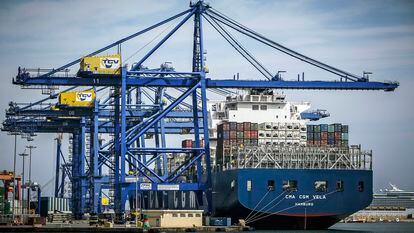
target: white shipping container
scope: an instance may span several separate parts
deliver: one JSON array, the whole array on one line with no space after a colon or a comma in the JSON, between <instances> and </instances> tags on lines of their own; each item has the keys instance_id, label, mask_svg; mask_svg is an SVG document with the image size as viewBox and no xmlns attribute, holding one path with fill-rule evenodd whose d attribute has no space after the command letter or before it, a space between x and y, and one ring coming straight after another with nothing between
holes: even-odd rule
<instances>
[{"instance_id":1,"label":"white shipping container","mask_svg":"<svg viewBox=\"0 0 414 233\"><path fill-rule=\"evenodd\" d=\"M259 126L259 130L266 130L266 123L260 123Z\"/></svg>"},{"instance_id":2,"label":"white shipping container","mask_svg":"<svg viewBox=\"0 0 414 233\"><path fill-rule=\"evenodd\" d=\"M259 138L258 140L258 144L261 145L265 145L267 140L268 139L263 138Z\"/></svg>"},{"instance_id":3,"label":"white shipping container","mask_svg":"<svg viewBox=\"0 0 414 233\"><path fill-rule=\"evenodd\" d=\"M293 123L293 129L296 130L300 130L300 124L298 123Z\"/></svg>"},{"instance_id":4,"label":"white shipping container","mask_svg":"<svg viewBox=\"0 0 414 233\"><path fill-rule=\"evenodd\" d=\"M301 124L300 127L300 131L306 133L307 131L307 129L306 125Z\"/></svg>"},{"instance_id":5,"label":"white shipping container","mask_svg":"<svg viewBox=\"0 0 414 233\"><path fill-rule=\"evenodd\" d=\"M265 138L266 136L266 131L262 130L259 130L258 135L259 138Z\"/></svg>"},{"instance_id":6,"label":"white shipping container","mask_svg":"<svg viewBox=\"0 0 414 233\"><path fill-rule=\"evenodd\" d=\"M306 142L307 138L307 134L305 133L300 133L300 140L305 140Z\"/></svg>"}]
</instances>

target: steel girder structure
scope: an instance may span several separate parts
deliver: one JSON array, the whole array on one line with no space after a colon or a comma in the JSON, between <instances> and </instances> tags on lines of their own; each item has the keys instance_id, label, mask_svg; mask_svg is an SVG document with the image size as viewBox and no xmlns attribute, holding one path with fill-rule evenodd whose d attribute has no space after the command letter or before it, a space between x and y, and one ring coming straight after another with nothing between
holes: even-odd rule
<instances>
[{"instance_id":1,"label":"steel girder structure","mask_svg":"<svg viewBox=\"0 0 414 233\"><path fill-rule=\"evenodd\" d=\"M187 10L113 43L87 55L92 56L103 52L175 19L184 17L176 26L129 70L123 67L121 75L91 75L87 77L67 76L59 76L59 72L79 63L81 59L75 60L63 66L41 75L32 76L28 73L19 73L13 81L14 84L25 86L93 86L114 87L113 104L113 110L107 111L101 109L97 101L92 115L86 116L79 112L80 119L73 120L73 124L77 126L73 129L73 160L76 166L72 166L73 202L75 215L81 216L86 210L86 198L91 212L100 212L98 202L101 188L111 186L107 184L113 179L115 193L114 200L115 212L119 215L123 214L128 192L135 189L135 184L127 182L126 166L134 170L139 184L137 188L141 190L162 190L171 189L196 191L201 202L203 192L207 201L207 211L211 212L211 175L206 92L207 88L218 89L222 88L293 89L353 90L379 90L392 91L400 85L395 82L370 82L367 74L360 76L349 73L315 60L285 47L269 39L233 20L207 5L202 1L198 1ZM224 80L207 78L204 68L203 18L251 64L268 80L240 80L230 79ZM278 75L273 75L225 29L230 28L283 53L339 76L341 80L333 81L305 81L304 78L293 81L285 81ZM188 72L177 72L166 69L150 70L143 67L143 63L179 29L190 17L194 17L193 54L192 70ZM191 110L193 120L192 127L196 147L191 149L175 148L166 148L165 134L169 133L165 119L173 114L173 110L180 105ZM167 153L184 153L190 155L188 159L174 171L169 172L166 168ZM143 87L155 90L154 104L160 106L154 111L142 112ZM179 183L175 180L192 166L197 166L196 183ZM91 135L90 161L85 166L85 136L88 131ZM114 138L104 145L99 144L98 134L103 132L112 133ZM179 97L171 99L164 89L171 88L185 88ZM151 132L155 135L155 147L146 147L144 134ZM114 172L114 178L103 177L101 168L104 163ZM131 111L131 88L136 90L135 105L137 112ZM162 102L163 97L170 98L171 104L164 106ZM193 104L184 104L184 100L191 95ZM9 123L14 124L30 125L30 122L23 121ZM109 117L111 121L101 122L101 116ZM130 116L137 117L138 121L130 121ZM205 142L202 148L200 142L203 135ZM205 168L202 167L201 159L205 160ZM41 127L46 126L48 122L42 122ZM50 127L59 128L59 123ZM153 155L148 161L147 155ZM115 158L112 165L110 158ZM72 122L68 119L62 122ZM84 171L87 165L89 171Z\"/></svg>"}]
</instances>

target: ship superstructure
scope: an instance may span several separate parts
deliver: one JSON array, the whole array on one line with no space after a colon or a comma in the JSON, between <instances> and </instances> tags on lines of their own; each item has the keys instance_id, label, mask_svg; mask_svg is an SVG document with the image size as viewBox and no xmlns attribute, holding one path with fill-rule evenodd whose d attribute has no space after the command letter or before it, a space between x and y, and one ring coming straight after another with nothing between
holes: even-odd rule
<instances>
[{"instance_id":1,"label":"ship superstructure","mask_svg":"<svg viewBox=\"0 0 414 233\"><path fill-rule=\"evenodd\" d=\"M307 120L301 118L301 113L302 113L310 109L310 102L301 102L297 103L293 102L288 102L286 99L286 95L274 92L270 90L254 90L236 95L227 95L224 101L208 101L209 123L211 146L214 149L216 145L215 140L217 137L217 125L223 122L248 122L260 124L267 122L272 122L294 126L302 129L301 131L306 135L305 125ZM302 138L302 144L306 142L306 138Z\"/></svg>"}]
</instances>

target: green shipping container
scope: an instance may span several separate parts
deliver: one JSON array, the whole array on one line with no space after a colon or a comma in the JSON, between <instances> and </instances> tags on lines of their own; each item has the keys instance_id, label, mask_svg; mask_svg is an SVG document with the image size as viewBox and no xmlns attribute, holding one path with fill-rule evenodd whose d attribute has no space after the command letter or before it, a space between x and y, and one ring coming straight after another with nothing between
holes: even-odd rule
<instances>
[{"instance_id":1,"label":"green shipping container","mask_svg":"<svg viewBox=\"0 0 414 233\"><path fill-rule=\"evenodd\" d=\"M251 123L251 130L258 130L258 123Z\"/></svg>"},{"instance_id":2,"label":"green shipping container","mask_svg":"<svg viewBox=\"0 0 414 233\"><path fill-rule=\"evenodd\" d=\"M10 203L8 202L3 203L5 204L4 207L4 214L11 214L10 205Z\"/></svg>"}]
</instances>

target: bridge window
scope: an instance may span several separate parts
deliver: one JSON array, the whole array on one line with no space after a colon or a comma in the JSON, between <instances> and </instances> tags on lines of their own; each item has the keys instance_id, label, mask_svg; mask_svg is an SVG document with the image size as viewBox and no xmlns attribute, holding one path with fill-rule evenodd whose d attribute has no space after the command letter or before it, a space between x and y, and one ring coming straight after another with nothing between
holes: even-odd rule
<instances>
[{"instance_id":1,"label":"bridge window","mask_svg":"<svg viewBox=\"0 0 414 233\"><path fill-rule=\"evenodd\" d=\"M233 104L229 105L229 110L237 110L237 105L236 104Z\"/></svg>"},{"instance_id":2,"label":"bridge window","mask_svg":"<svg viewBox=\"0 0 414 233\"><path fill-rule=\"evenodd\" d=\"M344 191L344 182L342 180L338 180L336 183L336 189L339 193L340 192Z\"/></svg>"},{"instance_id":3,"label":"bridge window","mask_svg":"<svg viewBox=\"0 0 414 233\"><path fill-rule=\"evenodd\" d=\"M181 213L180 216L181 217L186 217L186 214L185 213Z\"/></svg>"},{"instance_id":4,"label":"bridge window","mask_svg":"<svg viewBox=\"0 0 414 233\"><path fill-rule=\"evenodd\" d=\"M358 190L359 192L363 192L364 190L364 182L363 181L359 181L358 184Z\"/></svg>"},{"instance_id":5,"label":"bridge window","mask_svg":"<svg viewBox=\"0 0 414 233\"><path fill-rule=\"evenodd\" d=\"M248 192L252 191L252 181L251 180L247 180L247 185L246 183L247 187L246 187Z\"/></svg>"},{"instance_id":6,"label":"bridge window","mask_svg":"<svg viewBox=\"0 0 414 233\"><path fill-rule=\"evenodd\" d=\"M317 192L327 192L327 187L328 189L327 182L328 181L315 181L314 185L316 193Z\"/></svg>"},{"instance_id":7,"label":"bridge window","mask_svg":"<svg viewBox=\"0 0 414 233\"><path fill-rule=\"evenodd\" d=\"M270 191L274 191L275 187L275 181L273 180L268 180L267 185L268 190Z\"/></svg>"},{"instance_id":8,"label":"bridge window","mask_svg":"<svg viewBox=\"0 0 414 233\"><path fill-rule=\"evenodd\" d=\"M260 109L266 111L267 109L267 105L260 105Z\"/></svg>"},{"instance_id":9,"label":"bridge window","mask_svg":"<svg viewBox=\"0 0 414 233\"><path fill-rule=\"evenodd\" d=\"M283 191L291 191L289 192L297 191L297 181L295 180L286 180L288 181L283 181Z\"/></svg>"},{"instance_id":10,"label":"bridge window","mask_svg":"<svg viewBox=\"0 0 414 233\"><path fill-rule=\"evenodd\" d=\"M252 110L259 110L259 105L252 105Z\"/></svg>"}]
</instances>

